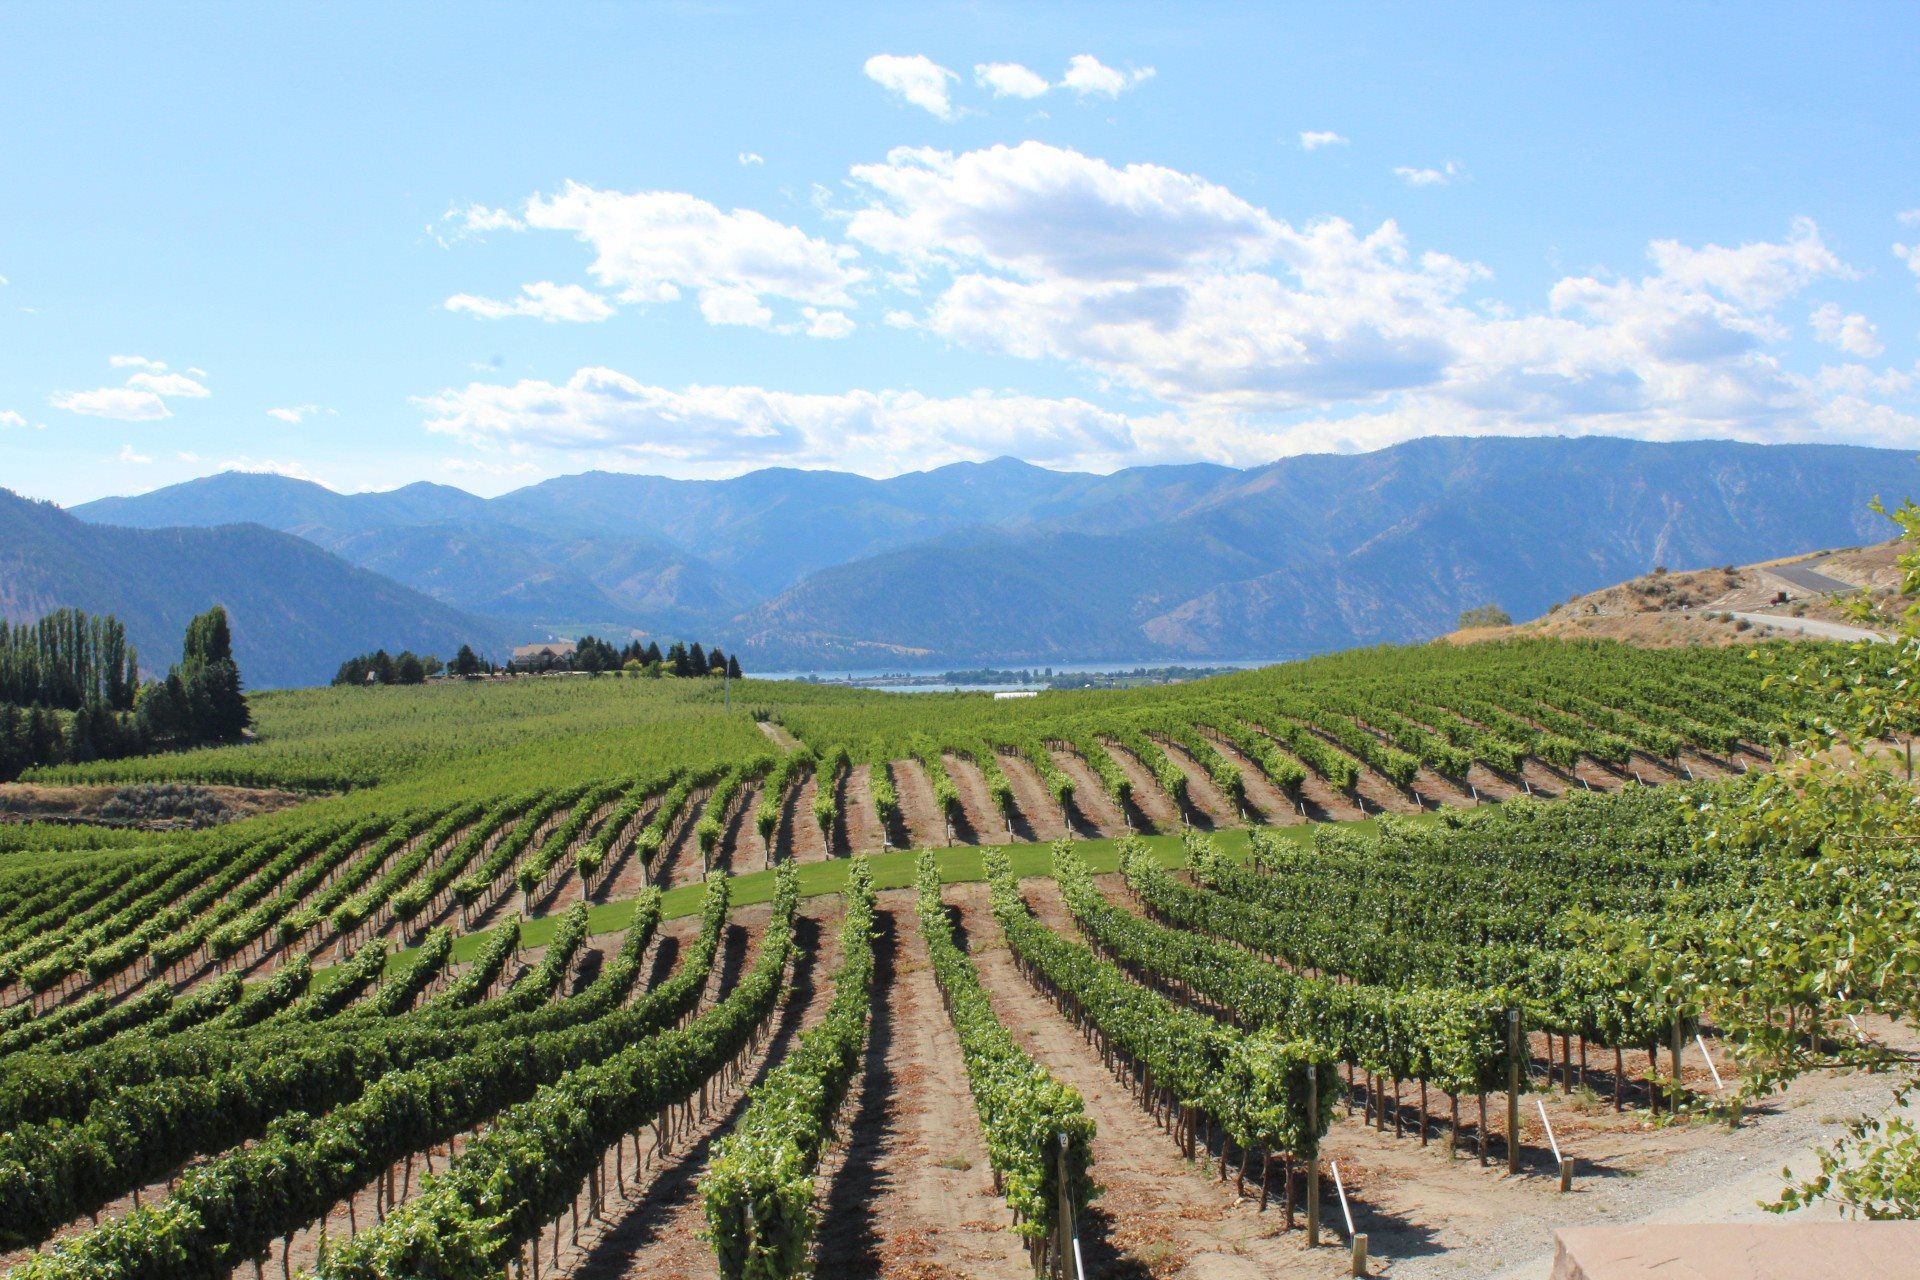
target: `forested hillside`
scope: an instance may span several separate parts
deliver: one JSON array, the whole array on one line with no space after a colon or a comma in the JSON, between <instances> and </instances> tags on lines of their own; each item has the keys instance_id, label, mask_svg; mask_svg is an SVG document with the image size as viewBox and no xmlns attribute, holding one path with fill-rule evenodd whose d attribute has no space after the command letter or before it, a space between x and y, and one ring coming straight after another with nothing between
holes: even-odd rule
<instances>
[{"instance_id":1,"label":"forested hillside","mask_svg":"<svg viewBox=\"0 0 1920 1280\"><path fill-rule=\"evenodd\" d=\"M497 623L473 617L330 555L301 539L253 525L200 529L135 530L87 524L53 507L0 490L0 618L10 622L31 621L64 606L119 617L146 670L162 672L179 657L179 638L190 619L216 603L227 606L236 657L251 686L268 687L323 682L346 654L383 647L452 654L462 642L495 647L507 641Z\"/></svg>"}]
</instances>

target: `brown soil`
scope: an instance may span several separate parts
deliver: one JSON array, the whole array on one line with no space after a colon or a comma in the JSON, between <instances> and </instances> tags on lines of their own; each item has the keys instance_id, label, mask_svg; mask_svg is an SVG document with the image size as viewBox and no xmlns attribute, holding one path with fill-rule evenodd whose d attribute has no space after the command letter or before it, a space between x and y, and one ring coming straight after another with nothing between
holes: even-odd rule
<instances>
[{"instance_id":1,"label":"brown soil","mask_svg":"<svg viewBox=\"0 0 1920 1280\"><path fill-rule=\"evenodd\" d=\"M1168 757L1187 777L1189 806L1196 826L1209 829L1240 825L1242 820L1222 791L1193 756L1180 746L1160 739L1159 744Z\"/></svg>"},{"instance_id":2,"label":"brown soil","mask_svg":"<svg viewBox=\"0 0 1920 1280\"><path fill-rule=\"evenodd\" d=\"M1182 831L1182 819L1171 798L1159 785L1150 770L1128 751L1111 741L1104 741L1105 745L1113 759L1132 784L1131 800L1136 811L1136 825L1152 832L1167 833Z\"/></svg>"},{"instance_id":3,"label":"brown soil","mask_svg":"<svg viewBox=\"0 0 1920 1280\"><path fill-rule=\"evenodd\" d=\"M944 756L946 768L959 793L963 817L955 822L955 839L961 843L982 844L1010 843L1014 838L1008 831L1008 823L993 804L980 771L971 759L949 753Z\"/></svg>"},{"instance_id":4,"label":"brown soil","mask_svg":"<svg viewBox=\"0 0 1920 1280\"><path fill-rule=\"evenodd\" d=\"M1300 789L1300 797L1305 809L1305 817L1312 821L1341 821L1359 818L1362 814L1355 802L1349 795L1334 790L1322 776L1309 769ZM1280 743L1269 736L1278 749ZM1266 731L1255 726L1261 733Z\"/></svg>"},{"instance_id":5,"label":"brown soil","mask_svg":"<svg viewBox=\"0 0 1920 1280\"><path fill-rule=\"evenodd\" d=\"M558 880L550 890L533 901L531 914L545 915L557 913L582 900L583 894L582 882L573 865L573 856L597 834L620 804L622 797L616 796L598 807L581 833L569 844L565 855L558 864L563 870Z\"/></svg>"},{"instance_id":6,"label":"brown soil","mask_svg":"<svg viewBox=\"0 0 1920 1280\"><path fill-rule=\"evenodd\" d=\"M764 869L770 864L767 850L761 839L754 818L763 788L760 783L749 783L741 788L722 826L722 836L714 854L714 866L737 875Z\"/></svg>"},{"instance_id":7,"label":"brown soil","mask_svg":"<svg viewBox=\"0 0 1920 1280\"><path fill-rule=\"evenodd\" d=\"M880 825L872 797L870 767L863 765L852 765L840 783L840 812L835 841L832 850L835 854L875 853L880 851L887 838Z\"/></svg>"},{"instance_id":8,"label":"brown soil","mask_svg":"<svg viewBox=\"0 0 1920 1280\"><path fill-rule=\"evenodd\" d=\"M1256 764L1219 736L1208 732L1207 737L1224 757L1239 769L1244 780L1246 803L1252 817L1262 825L1285 825L1305 822L1294 802L1281 791Z\"/></svg>"},{"instance_id":9,"label":"brown soil","mask_svg":"<svg viewBox=\"0 0 1920 1280\"><path fill-rule=\"evenodd\" d=\"M916 759L900 759L889 762L909 848L938 848L948 844L946 824L935 802L931 783L922 764ZM889 833L897 846L902 833L897 830ZM956 838L966 839L956 830Z\"/></svg>"},{"instance_id":10,"label":"brown soil","mask_svg":"<svg viewBox=\"0 0 1920 1280\"><path fill-rule=\"evenodd\" d=\"M1525 787L1476 763L1468 769L1467 780L1483 802L1502 802L1527 793ZM1535 795L1558 795L1567 784L1529 761L1522 775L1532 783Z\"/></svg>"},{"instance_id":11,"label":"brown soil","mask_svg":"<svg viewBox=\"0 0 1920 1280\"><path fill-rule=\"evenodd\" d=\"M183 793L182 797L205 814L199 825L215 825L279 810L308 801L314 796L283 790L195 784L57 785L34 783L0 783L0 822L80 823L167 831L197 824L181 816L165 816L170 804L165 793Z\"/></svg>"},{"instance_id":12,"label":"brown soil","mask_svg":"<svg viewBox=\"0 0 1920 1280\"><path fill-rule=\"evenodd\" d=\"M462 917L461 931L472 931L485 928L496 922L509 910L518 910L519 892L514 877L520 864L526 857L540 848L551 834L569 818L572 809L563 808L545 819L537 826L512 866L503 872L496 884L505 884L497 896L482 912L471 918Z\"/></svg>"},{"instance_id":13,"label":"brown soil","mask_svg":"<svg viewBox=\"0 0 1920 1280\"><path fill-rule=\"evenodd\" d=\"M1358 780L1355 790L1360 798L1365 801L1364 813L1370 816L1383 812L1401 814L1416 812L1419 806L1384 777L1372 769L1362 765L1359 771Z\"/></svg>"},{"instance_id":14,"label":"brown soil","mask_svg":"<svg viewBox=\"0 0 1920 1280\"><path fill-rule=\"evenodd\" d=\"M1093 1175L1104 1190L1082 1219L1082 1243L1090 1276L1142 1278L1180 1276L1206 1280L1257 1280L1262 1277L1331 1274L1328 1256L1311 1257L1301 1246L1305 1233L1284 1234L1284 1215L1274 1209L1258 1214L1257 1203L1236 1199L1233 1182L1217 1183L1208 1168L1188 1164L1171 1138L1132 1101L1127 1088L1104 1068L1099 1057L1047 999L1030 987L1016 969L989 908L984 884L952 885L947 899L958 906L963 933L999 1016L1021 1044L1045 1069L1080 1092L1096 1125Z\"/></svg>"},{"instance_id":15,"label":"brown soil","mask_svg":"<svg viewBox=\"0 0 1920 1280\"><path fill-rule=\"evenodd\" d=\"M1019 839L1029 842L1050 842L1068 835L1059 807L1034 766L1025 758L1002 753L999 762L1013 789L1015 812L1013 822Z\"/></svg>"},{"instance_id":16,"label":"brown soil","mask_svg":"<svg viewBox=\"0 0 1920 1280\"><path fill-rule=\"evenodd\" d=\"M818 782L816 777L810 776L798 787L790 789L783 806L780 824L776 830L776 842L780 857L802 862L820 861L830 856L826 842L814 818L812 806L817 794Z\"/></svg>"},{"instance_id":17,"label":"brown soil","mask_svg":"<svg viewBox=\"0 0 1920 1280\"><path fill-rule=\"evenodd\" d=\"M746 1108L750 1090L788 1050L799 1034L819 1021L832 994L831 974L839 962L838 897L805 900L795 931L802 947L794 965L791 989L766 1045L747 1066L740 1086L719 1098L705 1116L668 1151L657 1148L650 1130L640 1140L643 1164L626 1159L627 1195L617 1193L611 1151L603 1162L603 1183L608 1189L608 1218L583 1224L577 1245L572 1239L570 1218L561 1244L559 1269L547 1270L553 1243L551 1234L542 1246L542 1273L566 1275L578 1280L612 1280L629 1277L715 1277L718 1270L710 1248L698 1237L706 1225L697 1187L716 1142L734 1127Z\"/></svg>"},{"instance_id":18,"label":"brown soil","mask_svg":"<svg viewBox=\"0 0 1920 1280\"><path fill-rule=\"evenodd\" d=\"M1096 837L1116 837L1126 833L1128 828L1125 816L1113 799L1106 791L1091 767L1077 752L1062 748L1051 748L1050 752L1056 764L1076 785L1071 806L1074 817L1075 835Z\"/></svg>"},{"instance_id":19,"label":"brown soil","mask_svg":"<svg viewBox=\"0 0 1920 1280\"><path fill-rule=\"evenodd\" d=\"M823 1223L816 1251L816 1274L825 1277L876 1277L885 1280L1027 1280L1032 1274L1006 1205L994 1192L988 1157L961 1062L959 1046L935 984L910 890L883 894L877 916L876 980L885 994L876 1006L863 1071L848 1107L849 1140L825 1161L819 1175Z\"/></svg>"},{"instance_id":20,"label":"brown soil","mask_svg":"<svg viewBox=\"0 0 1920 1280\"><path fill-rule=\"evenodd\" d=\"M1478 803L1468 788L1429 768L1423 767L1418 772L1411 787L1412 792L1419 797L1422 807L1452 807L1459 808L1472 807Z\"/></svg>"},{"instance_id":21,"label":"brown soil","mask_svg":"<svg viewBox=\"0 0 1920 1280\"><path fill-rule=\"evenodd\" d=\"M594 901L613 901L635 896L647 883L647 869L634 852L634 841L652 820L659 808L658 798L643 805L626 828L616 839L609 853L611 874L605 877L593 896Z\"/></svg>"},{"instance_id":22,"label":"brown soil","mask_svg":"<svg viewBox=\"0 0 1920 1280\"><path fill-rule=\"evenodd\" d=\"M695 831L711 789L702 787L691 795L680 813L673 817L655 869L655 882L664 889L698 881L702 878L701 857Z\"/></svg>"}]
</instances>

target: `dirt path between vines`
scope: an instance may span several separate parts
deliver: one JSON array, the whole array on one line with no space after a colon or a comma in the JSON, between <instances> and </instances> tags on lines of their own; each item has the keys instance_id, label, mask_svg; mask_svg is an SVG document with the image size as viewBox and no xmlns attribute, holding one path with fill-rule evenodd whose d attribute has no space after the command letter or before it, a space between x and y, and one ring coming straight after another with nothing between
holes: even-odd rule
<instances>
[{"instance_id":1,"label":"dirt path between vines","mask_svg":"<svg viewBox=\"0 0 1920 1280\"><path fill-rule=\"evenodd\" d=\"M897 759L888 763L898 798L907 846L914 848L938 848L947 845L945 822L936 803L931 782L923 765L916 759ZM897 830L888 834L897 842L903 833Z\"/></svg>"},{"instance_id":2,"label":"dirt path between vines","mask_svg":"<svg viewBox=\"0 0 1920 1280\"><path fill-rule=\"evenodd\" d=\"M1284 825L1299 824L1306 821L1292 800L1278 788L1259 766L1222 737L1209 732L1207 737L1222 756L1239 769L1243 778L1247 806L1256 820L1265 825Z\"/></svg>"},{"instance_id":3,"label":"dirt path between vines","mask_svg":"<svg viewBox=\"0 0 1920 1280\"><path fill-rule=\"evenodd\" d=\"M1172 763L1187 776L1189 804L1197 819L1195 825L1204 829L1216 829L1240 825L1241 821L1227 797L1199 763L1185 748L1161 739L1155 739Z\"/></svg>"},{"instance_id":4,"label":"dirt path between vines","mask_svg":"<svg viewBox=\"0 0 1920 1280\"><path fill-rule=\"evenodd\" d=\"M1118 837L1128 832L1126 817L1102 785L1090 765L1077 752L1056 746L1049 750L1056 764L1075 784L1072 806L1075 817L1076 835L1096 837Z\"/></svg>"},{"instance_id":5,"label":"dirt path between vines","mask_svg":"<svg viewBox=\"0 0 1920 1280\"><path fill-rule=\"evenodd\" d=\"M985 884L951 885L946 900L958 907L961 929L998 1014L1028 1052L1059 1079L1079 1090L1096 1125L1093 1177L1105 1190L1082 1221L1089 1278L1140 1280L1178 1275L1193 1280L1256 1280L1278 1276L1329 1276L1336 1262L1329 1253L1312 1256L1303 1249L1304 1231L1284 1234L1284 1215L1274 1209L1259 1215L1256 1203L1236 1200L1232 1183L1218 1184L1207 1171L1187 1163L1170 1137L1139 1107L1073 1027L1019 975L988 905Z\"/></svg>"},{"instance_id":6,"label":"dirt path between vines","mask_svg":"<svg viewBox=\"0 0 1920 1280\"><path fill-rule=\"evenodd\" d=\"M840 783L840 815L833 852L837 854L878 853L887 839L879 822L872 795L870 765L852 765Z\"/></svg>"},{"instance_id":7,"label":"dirt path between vines","mask_svg":"<svg viewBox=\"0 0 1920 1280\"><path fill-rule=\"evenodd\" d=\"M1051 842L1068 834L1059 808L1034 765L1024 757L1002 754L999 763L1013 789L1016 814L1014 821L1015 829L1021 839L1033 842Z\"/></svg>"},{"instance_id":8,"label":"dirt path between vines","mask_svg":"<svg viewBox=\"0 0 1920 1280\"><path fill-rule=\"evenodd\" d=\"M565 1275L581 1280L621 1280L644 1277L703 1278L719 1275L711 1248L698 1237L706 1225L697 1187L717 1141L730 1132L746 1109L749 1092L789 1050L800 1033L820 1021L832 992L832 974L839 961L839 897L803 900L795 928L799 949L786 1002L776 1020L776 1030L746 1072L745 1085L724 1098L672 1151L655 1151L650 1131L641 1140L645 1165L638 1171L627 1161L627 1195L608 1191L608 1220L583 1225L577 1246L569 1239L562 1244L560 1268L549 1271L551 1239L543 1256L543 1275ZM611 1153L603 1165L604 1185L615 1188Z\"/></svg>"},{"instance_id":9,"label":"dirt path between vines","mask_svg":"<svg viewBox=\"0 0 1920 1280\"><path fill-rule=\"evenodd\" d=\"M814 817L813 804L818 792L818 779L810 774L798 787L792 788L785 800L780 823L776 832L776 845L780 857L800 862L818 862L830 856L827 844Z\"/></svg>"},{"instance_id":10,"label":"dirt path between vines","mask_svg":"<svg viewBox=\"0 0 1920 1280\"><path fill-rule=\"evenodd\" d=\"M1006 1205L993 1191L990 1167L955 1036L934 980L910 890L881 894L876 920L876 982L880 991L862 1073L850 1102L848 1136L821 1168L823 1222L816 1252L816 1275L856 1280L1027 1280L1032 1274Z\"/></svg>"},{"instance_id":11,"label":"dirt path between vines","mask_svg":"<svg viewBox=\"0 0 1920 1280\"><path fill-rule=\"evenodd\" d=\"M981 771L972 759L949 753L944 756L945 766L959 794L964 818L956 823L956 837L962 843L985 844L1004 844L1013 841L1007 830L1007 823L993 804Z\"/></svg>"},{"instance_id":12,"label":"dirt path between vines","mask_svg":"<svg viewBox=\"0 0 1920 1280\"><path fill-rule=\"evenodd\" d=\"M655 868L655 882L664 889L700 880L702 876L700 857L695 831L699 819L704 812L712 788L699 788L692 793L680 812L673 816Z\"/></svg>"},{"instance_id":13,"label":"dirt path between vines","mask_svg":"<svg viewBox=\"0 0 1920 1280\"><path fill-rule=\"evenodd\" d=\"M764 787L763 782L749 782L742 786L736 795L722 823L722 834L713 854L713 866L733 874L744 874L765 869L770 863L754 818ZM695 842L694 853L697 860L698 846Z\"/></svg>"},{"instance_id":14,"label":"dirt path between vines","mask_svg":"<svg viewBox=\"0 0 1920 1280\"><path fill-rule=\"evenodd\" d=\"M657 797L642 805L626 828L618 837L611 851L612 874L604 880L592 896L596 902L621 900L635 896L647 883L647 872L642 860L635 855L634 843L638 835L651 823L662 802Z\"/></svg>"},{"instance_id":15,"label":"dirt path between vines","mask_svg":"<svg viewBox=\"0 0 1920 1280\"><path fill-rule=\"evenodd\" d=\"M1150 770L1132 754L1111 740L1104 744L1115 763L1132 783L1131 799L1136 812L1136 822L1151 832L1176 833L1182 830L1182 819L1171 798L1160 786Z\"/></svg>"}]
</instances>

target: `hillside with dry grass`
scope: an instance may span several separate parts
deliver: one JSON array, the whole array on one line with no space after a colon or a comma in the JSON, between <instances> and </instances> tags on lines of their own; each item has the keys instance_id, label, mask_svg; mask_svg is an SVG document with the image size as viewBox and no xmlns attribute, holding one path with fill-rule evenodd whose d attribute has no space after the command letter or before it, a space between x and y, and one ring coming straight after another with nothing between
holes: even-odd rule
<instances>
[{"instance_id":1,"label":"hillside with dry grass","mask_svg":"<svg viewBox=\"0 0 1920 1280\"><path fill-rule=\"evenodd\" d=\"M1853 593L1863 590L1886 602L1898 591L1897 541L1871 545L1818 552L1746 565L1677 570L1659 566L1646 575L1559 603L1536 619L1509 626L1475 627L1456 631L1442 638L1449 643L1468 643L1521 636L1612 639L1644 647L1736 644L1767 638L1808 638L1810 623L1854 627L1845 603Z\"/></svg>"}]
</instances>

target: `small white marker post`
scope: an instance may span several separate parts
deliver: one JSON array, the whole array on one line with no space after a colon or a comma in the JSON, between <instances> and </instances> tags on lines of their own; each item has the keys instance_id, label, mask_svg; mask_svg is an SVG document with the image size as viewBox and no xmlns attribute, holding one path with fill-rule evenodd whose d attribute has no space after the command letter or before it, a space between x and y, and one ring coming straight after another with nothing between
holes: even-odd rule
<instances>
[{"instance_id":1,"label":"small white marker post","mask_svg":"<svg viewBox=\"0 0 1920 1280\"><path fill-rule=\"evenodd\" d=\"M1559 1174L1559 1189L1562 1193L1569 1192L1572 1187L1573 1161L1563 1155L1560 1149L1542 1099L1536 1097L1536 1105L1554 1155Z\"/></svg>"},{"instance_id":2,"label":"small white marker post","mask_svg":"<svg viewBox=\"0 0 1920 1280\"><path fill-rule=\"evenodd\" d=\"M1716 1092L1724 1092L1724 1083L1701 1034L1696 1032L1696 1042L1708 1066L1716 1087Z\"/></svg>"},{"instance_id":3,"label":"small white marker post","mask_svg":"<svg viewBox=\"0 0 1920 1280\"><path fill-rule=\"evenodd\" d=\"M1350 1209L1336 1162L1330 1159L1329 1167L1334 1179L1339 1200L1341 1206L1352 1248L1352 1260L1351 1275L1358 1277L1367 1276L1368 1237L1355 1231Z\"/></svg>"}]
</instances>

